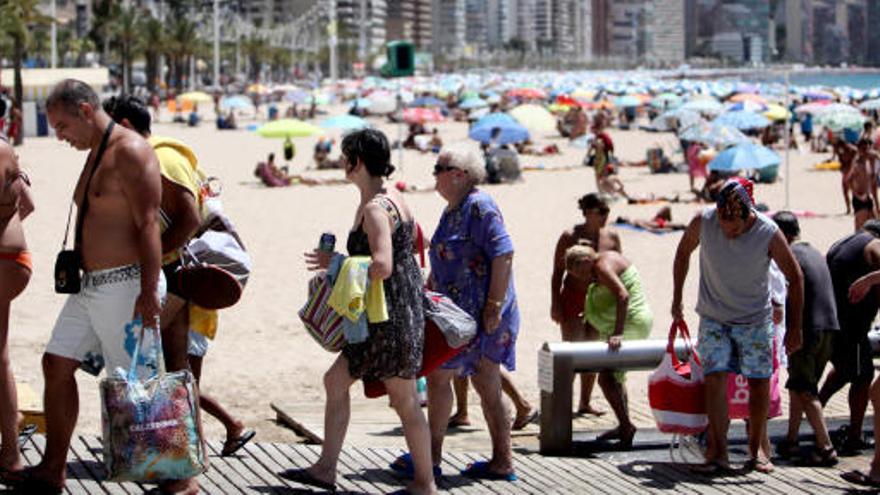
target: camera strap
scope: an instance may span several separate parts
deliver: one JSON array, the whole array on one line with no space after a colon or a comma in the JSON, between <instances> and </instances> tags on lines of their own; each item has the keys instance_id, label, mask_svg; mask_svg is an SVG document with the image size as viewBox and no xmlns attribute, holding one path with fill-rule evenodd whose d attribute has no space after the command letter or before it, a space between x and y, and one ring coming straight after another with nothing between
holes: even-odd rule
<instances>
[{"instance_id":1,"label":"camera strap","mask_svg":"<svg viewBox=\"0 0 880 495\"><path fill-rule=\"evenodd\" d=\"M81 206L78 210L77 219L75 229L74 250L79 251L84 220L89 204L88 195L89 187L95 172L99 165L106 148L115 123L111 120L104 131L101 142L95 156L93 165L86 182ZM71 200L62 248L63 251L67 245L72 210L75 200L75 191L74 196Z\"/></svg>"}]
</instances>

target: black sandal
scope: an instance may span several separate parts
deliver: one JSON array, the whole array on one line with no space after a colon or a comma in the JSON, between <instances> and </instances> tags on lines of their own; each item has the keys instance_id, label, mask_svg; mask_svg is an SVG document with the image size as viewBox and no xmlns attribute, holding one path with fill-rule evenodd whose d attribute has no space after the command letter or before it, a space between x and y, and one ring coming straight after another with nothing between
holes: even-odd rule
<instances>
[{"instance_id":1,"label":"black sandal","mask_svg":"<svg viewBox=\"0 0 880 495\"><path fill-rule=\"evenodd\" d=\"M776 444L776 453L779 458L787 460L791 459L796 458L800 455L800 448L797 441L782 440Z\"/></svg>"},{"instance_id":2,"label":"black sandal","mask_svg":"<svg viewBox=\"0 0 880 495\"><path fill-rule=\"evenodd\" d=\"M803 465L809 467L831 467L836 465L839 461L837 454L833 446L831 446L826 449L821 449L817 448L813 449L808 457L804 461Z\"/></svg>"}]
</instances>

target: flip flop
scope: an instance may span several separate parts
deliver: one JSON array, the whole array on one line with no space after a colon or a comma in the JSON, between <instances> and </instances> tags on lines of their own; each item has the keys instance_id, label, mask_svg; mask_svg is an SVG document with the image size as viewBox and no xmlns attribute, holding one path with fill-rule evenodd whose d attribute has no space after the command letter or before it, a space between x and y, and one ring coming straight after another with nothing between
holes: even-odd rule
<instances>
[{"instance_id":1,"label":"flip flop","mask_svg":"<svg viewBox=\"0 0 880 495\"><path fill-rule=\"evenodd\" d=\"M35 434L37 430L37 426L34 424L28 424L21 429L18 436L18 440L19 448L23 448L31 438Z\"/></svg>"},{"instance_id":2,"label":"flip flop","mask_svg":"<svg viewBox=\"0 0 880 495\"><path fill-rule=\"evenodd\" d=\"M221 457L226 457L231 456L237 452L255 437L256 433L254 430L246 430L235 439L227 440L224 444L221 453Z\"/></svg>"},{"instance_id":3,"label":"flip flop","mask_svg":"<svg viewBox=\"0 0 880 495\"><path fill-rule=\"evenodd\" d=\"M743 466L743 471L756 471L763 474L768 474L772 473L776 469L773 465L770 460L766 459L750 458Z\"/></svg>"},{"instance_id":4,"label":"flip flop","mask_svg":"<svg viewBox=\"0 0 880 495\"><path fill-rule=\"evenodd\" d=\"M305 469L289 469L278 474L282 478L301 484L318 488L331 492L336 492L337 488L335 483L329 483L314 477Z\"/></svg>"},{"instance_id":5,"label":"flip flop","mask_svg":"<svg viewBox=\"0 0 880 495\"><path fill-rule=\"evenodd\" d=\"M471 426L471 422L468 420L461 420L454 416L449 420L447 427L451 429L454 428L459 428L465 426Z\"/></svg>"},{"instance_id":6,"label":"flip flop","mask_svg":"<svg viewBox=\"0 0 880 495\"><path fill-rule=\"evenodd\" d=\"M718 461L710 461L702 464L692 465L689 470L694 473L706 476L714 476L728 473L730 471L730 467L723 464Z\"/></svg>"},{"instance_id":7,"label":"flip flop","mask_svg":"<svg viewBox=\"0 0 880 495\"><path fill-rule=\"evenodd\" d=\"M856 470L840 474L841 478L849 482L857 485L880 489L880 481L876 481L871 478L870 475L862 471Z\"/></svg>"},{"instance_id":8,"label":"flip flop","mask_svg":"<svg viewBox=\"0 0 880 495\"><path fill-rule=\"evenodd\" d=\"M538 419L539 413L537 409L533 409L523 417L516 418L512 425L512 430L517 431L524 429L527 425L534 422Z\"/></svg>"},{"instance_id":9,"label":"flip flop","mask_svg":"<svg viewBox=\"0 0 880 495\"><path fill-rule=\"evenodd\" d=\"M410 478L414 477L414 466L411 454L409 453L404 453L388 466L393 470L403 474ZM433 466L433 474L435 478L442 476L442 471L440 466Z\"/></svg>"},{"instance_id":10,"label":"flip flop","mask_svg":"<svg viewBox=\"0 0 880 495\"><path fill-rule=\"evenodd\" d=\"M26 474L25 473L23 481L15 487L14 493L22 493L30 495L59 495L63 493L63 488L41 479L31 477Z\"/></svg>"},{"instance_id":11,"label":"flip flop","mask_svg":"<svg viewBox=\"0 0 880 495\"><path fill-rule=\"evenodd\" d=\"M486 461L478 461L468 465L468 467L460 472L460 475L475 479L499 481L506 481L513 482L518 480L517 476L514 472L506 473L500 473L494 472L489 469L489 463Z\"/></svg>"}]
</instances>

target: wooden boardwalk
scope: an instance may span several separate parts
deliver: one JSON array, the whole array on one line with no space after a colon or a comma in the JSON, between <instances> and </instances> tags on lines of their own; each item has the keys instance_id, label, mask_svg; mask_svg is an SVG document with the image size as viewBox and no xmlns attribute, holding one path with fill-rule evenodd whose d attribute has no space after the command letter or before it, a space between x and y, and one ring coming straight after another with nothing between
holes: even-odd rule
<instances>
[{"instance_id":1,"label":"wooden boardwalk","mask_svg":"<svg viewBox=\"0 0 880 495\"><path fill-rule=\"evenodd\" d=\"M782 494L797 493L853 493L855 487L841 480L838 474L843 470L867 467L868 456L845 458L837 468L815 469L783 466L770 476L743 473L711 478L691 473L685 466L670 463L667 451L658 445L652 450L646 447L641 451L603 455L592 457L543 457L534 452L519 451L515 458L519 479L515 482L483 481L472 480L458 474L467 464L483 458L480 454L446 453L442 468L444 475L439 481L439 487L444 493L465 494L488 493L508 494L655 493ZM318 457L320 447L297 444L250 443L236 456L225 458L219 457L220 441L208 443L211 467L200 479L203 492L210 494L283 494L310 493L310 488L279 478L276 474L288 468L309 466ZM388 448L345 448L341 456L337 481L341 493L390 493L404 488L407 482L386 467L402 451ZM100 440L96 437L76 436L69 453L67 494L138 494L152 487L137 484L104 482L105 473ZM27 464L35 464L42 455L45 439L38 434L24 447Z\"/></svg>"}]
</instances>

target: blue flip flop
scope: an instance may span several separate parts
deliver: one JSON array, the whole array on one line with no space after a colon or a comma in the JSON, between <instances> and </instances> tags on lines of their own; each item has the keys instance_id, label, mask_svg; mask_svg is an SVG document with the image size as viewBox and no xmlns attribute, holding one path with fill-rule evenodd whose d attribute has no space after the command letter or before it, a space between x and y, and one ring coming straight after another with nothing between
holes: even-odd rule
<instances>
[{"instance_id":1,"label":"blue flip flop","mask_svg":"<svg viewBox=\"0 0 880 495\"><path fill-rule=\"evenodd\" d=\"M461 475L471 478L478 479L498 481L507 481L511 482L519 480L517 476L514 472L508 473L498 473L494 472L489 469L489 463L486 461L478 461L471 464L469 464L467 468L461 471Z\"/></svg>"},{"instance_id":2,"label":"blue flip flop","mask_svg":"<svg viewBox=\"0 0 880 495\"><path fill-rule=\"evenodd\" d=\"M388 466L393 470L403 474L410 478L414 477L414 466L411 454L409 453L404 453ZM435 478L442 476L442 471L440 466L433 466L433 474Z\"/></svg>"}]
</instances>

